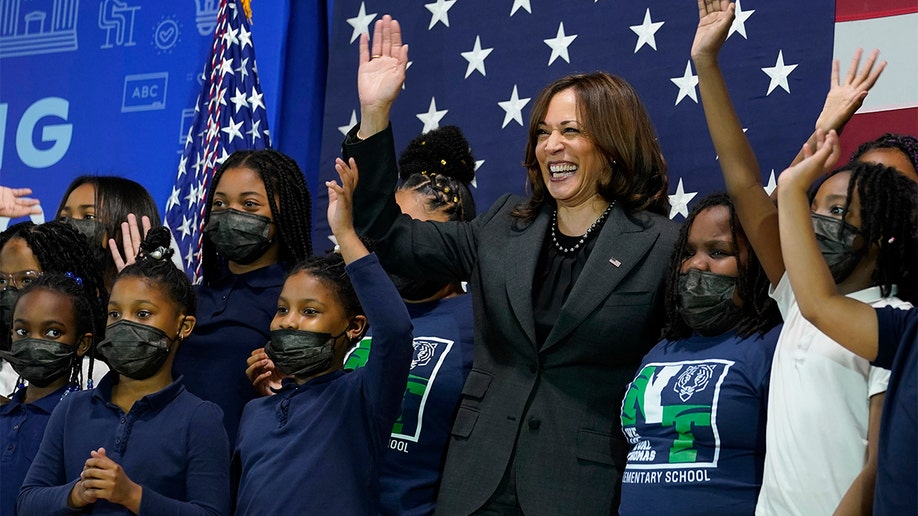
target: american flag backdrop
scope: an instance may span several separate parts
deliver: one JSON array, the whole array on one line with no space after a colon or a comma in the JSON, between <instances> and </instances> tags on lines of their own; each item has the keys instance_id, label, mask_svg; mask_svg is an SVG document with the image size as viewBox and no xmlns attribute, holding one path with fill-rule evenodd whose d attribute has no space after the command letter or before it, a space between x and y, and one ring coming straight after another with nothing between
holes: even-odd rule
<instances>
[{"instance_id":1,"label":"american flag backdrop","mask_svg":"<svg viewBox=\"0 0 918 516\"><path fill-rule=\"evenodd\" d=\"M332 162L340 153L340 141L359 116L356 82L358 34L372 30L373 22L388 13L400 21L404 40L410 47L406 84L391 113L397 146L402 147L420 133L448 123L462 127L479 166L473 192L481 210L505 192L524 193L525 173L522 165L529 111L541 88L568 73L602 70L624 77L638 90L654 121L669 168L672 218L682 221L693 201L724 186L698 96L697 79L689 54L698 18L695 0L634 1L606 0L419 0L405 3L376 0L335 0L333 12L319 182L336 177ZM721 54L721 64L738 113L759 160L764 186L774 186L774 177L784 169L811 132L828 90L833 54L841 59L844 72L856 46L873 47L863 33L882 32L912 40L918 21L916 0L879 2L815 0L739 0L736 20ZM891 63L862 110L880 112L901 108L896 115L853 120L848 129L863 141L887 130L916 133L918 129L914 56L895 54L904 44L895 42L881 46L881 56ZM314 242L328 241L330 233L323 216L328 196L322 187L317 194ZM897 19L900 27L891 32L881 24ZM902 84L903 73L913 80ZM893 119L893 126L880 127Z\"/></svg>"},{"instance_id":2,"label":"american flag backdrop","mask_svg":"<svg viewBox=\"0 0 918 516\"><path fill-rule=\"evenodd\" d=\"M242 5L235 0L220 0L211 55L201 76L202 88L194 109L193 120L179 164L175 182L165 208L165 219L177 243L186 273L197 283L201 277L201 249L204 209L210 182L216 170L230 154L237 150L270 148L270 137L263 94L259 83L251 31Z\"/></svg>"}]
</instances>

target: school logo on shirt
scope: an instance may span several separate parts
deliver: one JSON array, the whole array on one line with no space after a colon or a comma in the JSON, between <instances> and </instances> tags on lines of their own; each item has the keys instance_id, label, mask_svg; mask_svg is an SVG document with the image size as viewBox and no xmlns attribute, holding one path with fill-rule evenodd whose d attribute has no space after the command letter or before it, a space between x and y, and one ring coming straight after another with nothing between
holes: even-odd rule
<instances>
[{"instance_id":1,"label":"school logo on shirt","mask_svg":"<svg viewBox=\"0 0 918 516\"><path fill-rule=\"evenodd\" d=\"M413 342L414 352L403 402L401 414L393 426L391 447L403 451L408 451L407 443L397 443L397 440L416 442L420 439L423 425L423 418L429 393L434 384L439 370L453 347L453 341L435 337L415 337ZM345 369L354 369L365 366L371 350L371 337L366 337L345 356Z\"/></svg>"},{"instance_id":2,"label":"school logo on shirt","mask_svg":"<svg viewBox=\"0 0 918 516\"><path fill-rule=\"evenodd\" d=\"M721 385L734 362L727 360L704 360L647 364L630 384L623 402L621 416L623 430L633 448L628 457L627 470L674 470L649 472L633 471L625 475L624 482L692 482L709 480L706 468L716 468L720 450L720 440L716 418ZM638 427L652 429L654 437L653 443L639 434ZM698 440L716 443L712 448L694 446Z\"/></svg>"}]
</instances>

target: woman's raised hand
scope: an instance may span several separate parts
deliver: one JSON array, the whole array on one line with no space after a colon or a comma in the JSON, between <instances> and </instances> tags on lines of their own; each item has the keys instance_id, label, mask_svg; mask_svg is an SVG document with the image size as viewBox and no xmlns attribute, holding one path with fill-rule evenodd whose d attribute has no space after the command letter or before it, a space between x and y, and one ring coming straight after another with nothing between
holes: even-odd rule
<instances>
[{"instance_id":1,"label":"woman's raised hand","mask_svg":"<svg viewBox=\"0 0 918 516\"><path fill-rule=\"evenodd\" d=\"M359 137L365 138L388 127L388 115L392 104L398 95L404 82L408 58L408 45L403 44L399 22L388 15L375 22L371 47L368 34L361 34L359 48L358 91L361 107L361 124Z\"/></svg>"},{"instance_id":2,"label":"woman's raised hand","mask_svg":"<svg viewBox=\"0 0 918 516\"><path fill-rule=\"evenodd\" d=\"M839 60L833 60L830 88L822 111L816 123L816 132L823 132L833 129L839 132L860 107L868 93L875 83L886 66L886 61L875 64L879 54L879 50L874 50L868 57L863 67L859 66L863 50L858 49L852 59L847 73L843 81L840 79Z\"/></svg>"},{"instance_id":3,"label":"woman's raised hand","mask_svg":"<svg viewBox=\"0 0 918 516\"><path fill-rule=\"evenodd\" d=\"M735 3L725 0L698 0L699 16L699 22L691 50L691 56L694 61L701 59L709 59L716 60L720 49L726 39L735 14Z\"/></svg>"}]
</instances>

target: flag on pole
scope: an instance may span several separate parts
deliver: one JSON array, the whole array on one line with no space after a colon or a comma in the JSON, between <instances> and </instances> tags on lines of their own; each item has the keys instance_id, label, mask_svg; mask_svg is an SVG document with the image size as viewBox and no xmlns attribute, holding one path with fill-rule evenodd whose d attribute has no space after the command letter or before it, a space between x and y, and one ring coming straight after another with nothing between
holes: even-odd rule
<instances>
[{"instance_id":1,"label":"flag on pole","mask_svg":"<svg viewBox=\"0 0 918 516\"><path fill-rule=\"evenodd\" d=\"M211 54L201 77L203 84L195 106L193 122L186 139L175 182L165 209L166 224L172 231L179 249L185 271L195 284L201 281L201 258L205 205L212 179L217 169L236 150L256 150L270 147L270 137L263 94L258 78L254 48L248 17L246 1L241 5L235 0L220 0Z\"/></svg>"}]
</instances>

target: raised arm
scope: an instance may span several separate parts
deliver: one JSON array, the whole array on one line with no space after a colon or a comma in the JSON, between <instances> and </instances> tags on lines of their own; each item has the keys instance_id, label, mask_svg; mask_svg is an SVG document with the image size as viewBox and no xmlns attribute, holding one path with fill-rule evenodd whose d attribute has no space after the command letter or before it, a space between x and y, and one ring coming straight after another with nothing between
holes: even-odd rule
<instances>
[{"instance_id":1,"label":"raised arm","mask_svg":"<svg viewBox=\"0 0 918 516\"><path fill-rule=\"evenodd\" d=\"M355 160L351 157L347 163L338 157L335 167L341 180L341 185L334 181L327 181L329 202L327 214L329 225L336 239L341 254L345 264L349 264L369 254L367 249L358 236L354 228L353 215L353 195L358 179L358 172Z\"/></svg>"},{"instance_id":2,"label":"raised arm","mask_svg":"<svg viewBox=\"0 0 918 516\"><path fill-rule=\"evenodd\" d=\"M781 240L795 244L786 246L782 250L788 276L802 314L821 331L840 344L855 353L869 360L876 358L878 341L878 324L875 310L868 305L839 294L827 265L818 247L811 220L807 191L810 185L830 168L840 153L837 134L831 130L824 140L821 135L817 140L817 149L814 154L806 144L803 148L804 160L782 172L779 178L778 200Z\"/></svg>"},{"instance_id":3,"label":"raised arm","mask_svg":"<svg viewBox=\"0 0 918 516\"><path fill-rule=\"evenodd\" d=\"M738 218L756 253L771 283L776 286L784 272L778 229L777 209L763 188L756 158L751 147L742 130L742 126L733 107L718 61L718 53L725 40L734 17L735 5L725 0L698 0L699 14L699 23L692 47L691 56L697 71L702 102L711 138L718 156L727 191L733 200Z\"/></svg>"},{"instance_id":4,"label":"raised arm","mask_svg":"<svg viewBox=\"0 0 918 516\"><path fill-rule=\"evenodd\" d=\"M389 112L404 83L407 65L408 45L402 43L401 30L398 21L393 19L389 15L385 15L375 23L372 44L370 48L368 34L362 34L360 38L358 74L358 91L361 107L361 115L360 128L356 136L360 139L365 139L385 129L389 123Z\"/></svg>"},{"instance_id":5,"label":"raised arm","mask_svg":"<svg viewBox=\"0 0 918 516\"><path fill-rule=\"evenodd\" d=\"M845 125L861 106L869 91L873 86L886 66L886 61L882 61L874 67L880 51L874 50L870 55L862 68L860 68L860 61L862 54L862 49L858 49L852 59L843 83L839 81L839 60L833 60L830 88L823 108L816 122L815 130L806 143L810 151L814 151L818 134L824 134L830 130L834 130L840 135ZM802 149L793 160L792 166L803 160L804 156Z\"/></svg>"}]
</instances>

